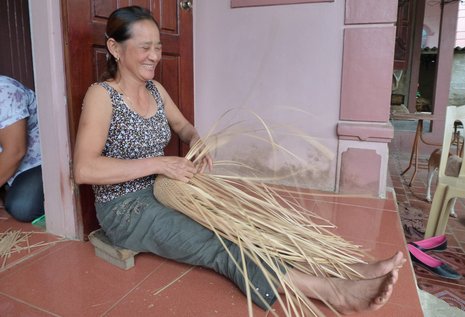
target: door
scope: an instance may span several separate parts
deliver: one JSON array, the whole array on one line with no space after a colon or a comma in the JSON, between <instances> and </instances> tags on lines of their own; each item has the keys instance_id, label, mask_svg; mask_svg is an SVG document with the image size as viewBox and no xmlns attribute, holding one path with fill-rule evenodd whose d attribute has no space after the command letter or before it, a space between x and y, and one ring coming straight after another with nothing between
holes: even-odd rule
<instances>
[{"instance_id":1,"label":"door","mask_svg":"<svg viewBox=\"0 0 465 317\"><path fill-rule=\"evenodd\" d=\"M2 0L0 3L0 41L1 45L0 56L0 74L16 79L30 89L34 90L34 77L32 59L31 38L29 20L29 6L27 0Z\"/></svg>"},{"instance_id":2,"label":"door","mask_svg":"<svg viewBox=\"0 0 465 317\"><path fill-rule=\"evenodd\" d=\"M163 46L163 54L161 62L157 67L155 79L163 84L186 118L192 123L194 122L193 111L193 78L192 13L187 5L180 6L178 0L65 0L62 7L63 19L68 104L70 137L71 145L73 149L81 110L82 101L88 87L93 83L98 81L105 68L105 61L106 55L104 34L107 19L113 10L130 5L137 5L148 8L160 25L161 39ZM84 239L93 230L98 228L94 205L94 197L90 186L85 185L75 187L75 192L77 204L76 208L82 228L80 228ZM187 145L181 143L175 135L165 151L167 155L185 155L188 149Z\"/></svg>"}]
</instances>

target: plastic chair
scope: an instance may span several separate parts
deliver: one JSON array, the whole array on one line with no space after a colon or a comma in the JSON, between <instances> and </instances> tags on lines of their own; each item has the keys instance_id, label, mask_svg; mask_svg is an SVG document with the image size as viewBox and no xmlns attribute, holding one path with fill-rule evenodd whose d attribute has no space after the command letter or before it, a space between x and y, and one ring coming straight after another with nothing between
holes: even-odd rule
<instances>
[{"instance_id":1,"label":"plastic chair","mask_svg":"<svg viewBox=\"0 0 465 317\"><path fill-rule=\"evenodd\" d=\"M460 133L459 128L463 129L464 126L463 126L462 122L458 121L454 122L454 132L452 141L452 145L456 145L456 155L462 157L463 153L464 142L464 138Z\"/></svg>"},{"instance_id":2,"label":"plastic chair","mask_svg":"<svg viewBox=\"0 0 465 317\"><path fill-rule=\"evenodd\" d=\"M441 158L438 173L438 184L434 195L425 233L426 238L439 235L444 234L449 216L449 211L454 198L465 198L465 165L462 159L462 163L458 177L450 176L445 175L445 172L450 150L451 142L453 135L453 130L451 129L456 121L461 121L463 125L465 122L465 105L460 106L451 106L447 107L445 123L445 129L441 154ZM463 148L460 156L463 157Z\"/></svg>"}]
</instances>

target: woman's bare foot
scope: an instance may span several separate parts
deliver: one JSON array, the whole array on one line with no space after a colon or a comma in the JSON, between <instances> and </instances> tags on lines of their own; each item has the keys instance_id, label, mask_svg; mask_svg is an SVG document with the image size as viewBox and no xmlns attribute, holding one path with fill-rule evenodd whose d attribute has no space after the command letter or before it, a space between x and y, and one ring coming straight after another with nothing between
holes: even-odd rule
<instances>
[{"instance_id":1,"label":"woman's bare foot","mask_svg":"<svg viewBox=\"0 0 465 317\"><path fill-rule=\"evenodd\" d=\"M362 311L373 310L377 310L386 304L392 294L393 287L398 278L398 270L396 269L384 276L373 279L361 280L356 280L332 279L327 288L323 293L327 292L322 299L324 300L332 307L342 314L349 314Z\"/></svg>"},{"instance_id":2,"label":"woman's bare foot","mask_svg":"<svg viewBox=\"0 0 465 317\"><path fill-rule=\"evenodd\" d=\"M394 285L398 278L398 270L397 268L383 276L371 279L359 280L349 280L338 278L329 278L310 276L296 270L290 270L285 277L290 281L308 297L321 300L342 314L348 314L368 310L374 310L378 309L387 303L392 293Z\"/></svg>"},{"instance_id":3,"label":"woman's bare foot","mask_svg":"<svg viewBox=\"0 0 465 317\"><path fill-rule=\"evenodd\" d=\"M384 260L366 264L357 264L351 265L351 268L360 273L363 277L367 279L371 279L383 276L396 269L400 269L406 261L406 260L402 252L399 251L391 257Z\"/></svg>"}]
</instances>

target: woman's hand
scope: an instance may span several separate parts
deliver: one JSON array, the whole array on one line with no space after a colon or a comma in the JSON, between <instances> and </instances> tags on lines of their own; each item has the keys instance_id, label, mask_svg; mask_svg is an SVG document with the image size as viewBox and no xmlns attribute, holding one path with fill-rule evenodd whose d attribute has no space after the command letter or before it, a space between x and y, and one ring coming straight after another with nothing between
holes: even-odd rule
<instances>
[{"instance_id":1,"label":"woman's hand","mask_svg":"<svg viewBox=\"0 0 465 317\"><path fill-rule=\"evenodd\" d=\"M208 166L209 171L211 171L213 166L213 161L209 153L204 153L206 154L202 154L202 158L198 161L196 157L193 157L193 160L198 173L203 173ZM205 145L200 138L199 136L192 138L190 142L190 146L191 148L195 146L198 148L196 152L197 153L202 153L205 148Z\"/></svg>"},{"instance_id":2,"label":"woman's hand","mask_svg":"<svg viewBox=\"0 0 465 317\"><path fill-rule=\"evenodd\" d=\"M195 164L196 168L198 173L203 173L207 167L210 172L212 170L213 162L211 156L208 154L204 155L201 160Z\"/></svg>"},{"instance_id":3,"label":"woman's hand","mask_svg":"<svg viewBox=\"0 0 465 317\"><path fill-rule=\"evenodd\" d=\"M193 177L197 170L193 163L185 158L181 157L171 156L167 156L163 157L160 157L164 163L163 172L164 175L172 179L181 181L186 183Z\"/></svg>"}]
</instances>

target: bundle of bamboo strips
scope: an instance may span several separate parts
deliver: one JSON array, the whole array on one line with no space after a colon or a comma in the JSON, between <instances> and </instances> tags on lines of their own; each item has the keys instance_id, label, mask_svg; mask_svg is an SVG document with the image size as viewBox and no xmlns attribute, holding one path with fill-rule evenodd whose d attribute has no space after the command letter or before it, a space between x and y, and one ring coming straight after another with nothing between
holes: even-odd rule
<instances>
[{"instance_id":1,"label":"bundle of bamboo strips","mask_svg":"<svg viewBox=\"0 0 465 317\"><path fill-rule=\"evenodd\" d=\"M13 230L9 229L4 232L0 233L0 256L2 263L0 270L4 269L6 267L7 261L11 256L12 254L17 253L24 251L30 252L32 248L43 247L57 242L61 240L59 240L52 242L46 242L42 241L32 244L31 244L29 240L32 234L41 234L44 232L24 232L20 230Z\"/></svg>"},{"instance_id":2,"label":"bundle of bamboo strips","mask_svg":"<svg viewBox=\"0 0 465 317\"><path fill-rule=\"evenodd\" d=\"M183 213L214 232L220 240L224 238L231 241L240 247L242 258L248 257L259 267L272 287L281 307L287 316L306 316L310 313L317 317L323 315L292 282L284 277L289 267L314 276L335 277L350 279L363 278L351 268L351 264L362 263L363 251L357 246L332 233L333 224L304 208L295 197L296 192L285 190L281 187L267 183L272 177L210 174L196 174L187 184L160 175L156 178L154 189L155 197L163 204ZM231 132L231 129L226 129L217 134L211 134L191 148L186 157L197 163L206 155L217 147L226 144L231 135L247 132ZM261 297L248 278L246 267L235 262L248 284L247 293L249 315L252 316L251 291ZM240 166L251 171L254 168L238 162L218 161L213 166L232 167ZM270 138L266 140L275 148L284 149ZM278 294L278 284L285 294L284 301ZM271 132L265 128L271 137Z\"/></svg>"}]
</instances>

